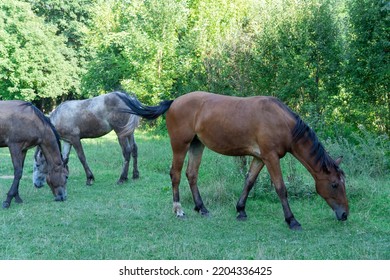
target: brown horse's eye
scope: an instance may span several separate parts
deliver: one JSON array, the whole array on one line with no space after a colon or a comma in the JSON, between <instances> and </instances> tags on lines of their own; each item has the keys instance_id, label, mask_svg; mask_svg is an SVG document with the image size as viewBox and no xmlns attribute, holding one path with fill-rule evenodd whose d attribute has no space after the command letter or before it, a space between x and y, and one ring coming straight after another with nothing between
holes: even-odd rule
<instances>
[{"instance_id":1,"label":"brown horse's eye","mask_svg":"<svg viewBox=\"0 0 390 280\"><path fill-rule=\"evenodd\" d=\"M339 186L338 185L337 183L332 183L332 185L331 185L333 189L335 189Z\"/></svg>"}]
</instances>

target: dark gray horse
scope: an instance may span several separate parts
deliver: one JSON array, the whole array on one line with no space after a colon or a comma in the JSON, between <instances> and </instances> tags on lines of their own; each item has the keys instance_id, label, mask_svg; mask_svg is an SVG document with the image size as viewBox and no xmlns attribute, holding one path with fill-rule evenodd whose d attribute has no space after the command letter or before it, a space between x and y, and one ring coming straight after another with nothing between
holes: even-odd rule
<instances>
[{"instance_id":1,"label":"dark gray horse","mask_svg":"<svg viewBox=\"0 0 390 280\"><path fill-rule=\"evenodd\" d=\"M119 96L126 99L132 99L128 94L120 92L113 92L85 100L75 100L63 102L50 114L50 120L55 127L63 141L63 159L68 160L71 147L74 146L79 159L83 166L87 177L86 184L91 185L94 180L94 176L86 161L82 145L80 140L84 138L95 138L100 137L114 130L118 137L124 159L124 165L119 179L117 183L121 184L128 179L128 172L131 154L133 158L133 179L138 178L139 174L137 166L137 146L134 137L134 131L139 123L139 117L132 114L118 112L119 109L128 107ZM45 184L46 162L41 150L37 149L34 156L34 164L33 181L35 186L39 188Z\"/></svg>"},{"instance_id":2,"label":"dark gray horse","mask_svg":"<svg viewBox=\"0 0 390 280\"><path fill-rule=\"evenodd\" d=\"M23 168L27 150L38 145L47 159L46 173L45 177L55 197L55 201L62 201L66 199L66 187L68 172L65 167L66 163L62 160L59 139L55 129L50 122L44 115L44 114L31 104L23 101L0 101L0 147L8 147L10 152L14 170L14 179L11 187L3 204L3 208L9 208L13 197L18 204L22 202L19 193L19 183L22 176Z\"/></svg>"}]
</instances>

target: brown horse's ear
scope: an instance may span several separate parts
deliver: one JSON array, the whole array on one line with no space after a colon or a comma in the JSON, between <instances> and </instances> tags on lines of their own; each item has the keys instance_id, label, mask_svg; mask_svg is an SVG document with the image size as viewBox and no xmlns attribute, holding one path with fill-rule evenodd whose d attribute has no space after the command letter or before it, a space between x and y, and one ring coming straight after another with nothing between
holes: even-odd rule
<instances>
[{"instance_id":1,"label":"brown horse's ear","mask_svg":"<svg viewBox=\"0 0 390 280\"><path fill-rule=\"evenodd\" d=\"M343 159L343 156L338 157L335 161L336 165L339 166Z\"/></svg>"}]
</instances>

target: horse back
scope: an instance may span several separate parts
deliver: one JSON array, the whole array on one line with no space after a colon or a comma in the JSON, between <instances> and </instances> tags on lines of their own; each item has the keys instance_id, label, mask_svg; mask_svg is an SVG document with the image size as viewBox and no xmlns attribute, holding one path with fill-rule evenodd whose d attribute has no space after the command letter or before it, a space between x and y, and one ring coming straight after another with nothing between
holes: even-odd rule
<instances>
[{"instance_id":1,"label":"horse back","mask_svg":"<svg viewBox=\"0 0 390 280\"><path fill-rule=\"evenodd\" d=\"M50 118L60 135L65 139L73 137L86 138L93 138L100 137L108 133L114 129L125 127L129 120L129 115L117 112L120 106L122 101L117 97L115 93L109 93L84 100L73 100L64 102L51 113Z\"/></svg>"},{"instance_id":2,"label":"horse back","mask_svg":"<svg viewBox=\"0 0 390 280\"><path fill-rule=\"evenodd\" d=\"M219 153L230 155L257 155L276 148L279 154L284 154L290 147L292 139L291 132L296 122L292 114L285 105L275 98L266 96L245 97L247 98L225 96L204 92L194 92L182 96L176 99L172 104L166 115L167 119L167 127L171 138L182 138L186 141L191 141L195 135L209 148Z\"/></svg>"},{"instance_id":3,"label":"horse back","mask_svg":"<svg viewBox=\"0 0 390 280\"><path fill-rule=\"evenodd\" d=\"M23 101L18 101L0 101L0 147L4 147L9 146L9 143L18 143L22 144L27 148L37 145L45 131L45 127L43 121L34 111L31 104Z\"/></svg>"}]
</instances>

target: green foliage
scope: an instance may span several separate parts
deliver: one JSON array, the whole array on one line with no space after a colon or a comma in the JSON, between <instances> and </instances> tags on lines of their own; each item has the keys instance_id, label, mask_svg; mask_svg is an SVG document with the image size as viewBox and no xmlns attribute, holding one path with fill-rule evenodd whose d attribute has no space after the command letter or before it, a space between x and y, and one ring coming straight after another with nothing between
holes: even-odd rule
<instances>
[{"instance_id":1,"label":"green foliage","mask_svg":"<svg viewBox=\"0 0 390 280\"><path fill-rule=\"evenodd\" d=\"M64 95L70 90L78 87L78 77L76 73L74 54L71 50L67 48L64 42L64 38L56 35L56 30L53 26L45 24L43 20L35 15L31 10L30 5L21 1L3 0L0 5L0 89L2 99L22 99L31 101L40 98L54 98Z\"/></svg>"},{"instance_id":2,"label":"green foliage","mask_svg":"<svg viewBox=\"0 0 390 280\"><path fill-rule=\"evenodd\" d=\"M376 136L366 130L363 126L359 126L359 131L351 133L348 141L345 137L341 137L334 139L328 139L325 144L335 156L343 156L344 160L342 161L347 162L348 169L345 172L351 176L366 176L367 178L386 177L390 174L390 143L388 135L382 135Z\"/></svg>"},{"instance_id":3,"label":"green foliage","mask_svg":"<svg viewBox=\"0 0 390 280\"><path fill-rule=\"evenodd\" d=\"M91 20L92 13L91 10L96 3L96 0L70 0L66 1L58 0L27 0L32 6L32 10L39 16L44 18L46 23L56 26L56 34L65 38L65 42L68 48L73 50L76 60L77 65L76 72L77 78L79 81L84 74L85 74L87 61L91 60L89 46L85 42ZM76 87L68 91L66 95L66 99L73 99L83 97L79 83ZM85 98L91 96L91 94L85 94Z\"/></svg>"},{"instance_id":4,"label":"green foliage","mask_svg":"<svg viewBox=\"0 0 390 280\"><path fill-rule=\"evenodd\" d=\"M155 104L164 99L172 99L191 91L202 90L236 96L270 95L277 96L295 110L319 133L331 137L348 136L362 125L369 131L381 134L388 133L390 128L389 63L389 16L390 6L386 0L309 0L305 1L287 0L166 0L108 0L40 0L2 1L1 21L0 74L3 99L20 98L55 105L64 99L84 98L119 89L135 93L144 103Z\"/></svg>"},{"instance_id":5,"label":"green foliage","mask_svg":"<svg viewBox=\"0 0 390 280\"><path fill-rule=\"evenodd\" d=\"M101 92L120 88L137 93L138 98L146 102L155 102L161 99L171 98L169 92L176 76L176 68L180 58L177 54L178 38L178 33L185 28L187 9L184 2L175 0L163 1L154 0L148 1L105 1L95 8L95 19L90 36L90 43L96 51L90 65L89 70L85 77L85 90L91 90Z\"/></svg>"},{"instance_id":6,"label":"green foliage","mask_svg":"<svg viewBox=\"0 0 390 280\"><path fill-rule=\"evenodd\" d=\"M354 121L371 128L389 133L390 127L390 89L389 85L390 75L389 57L390 49L390 6L388 1L378 0L374 1L370 0L360 0L356 1L347 1L347 5L349 13L348 49L347 53L348 57L346 68L346 89L351 93L352 103L345 108L348 115L348 121Z\"/></svg>"}]
</instances>

